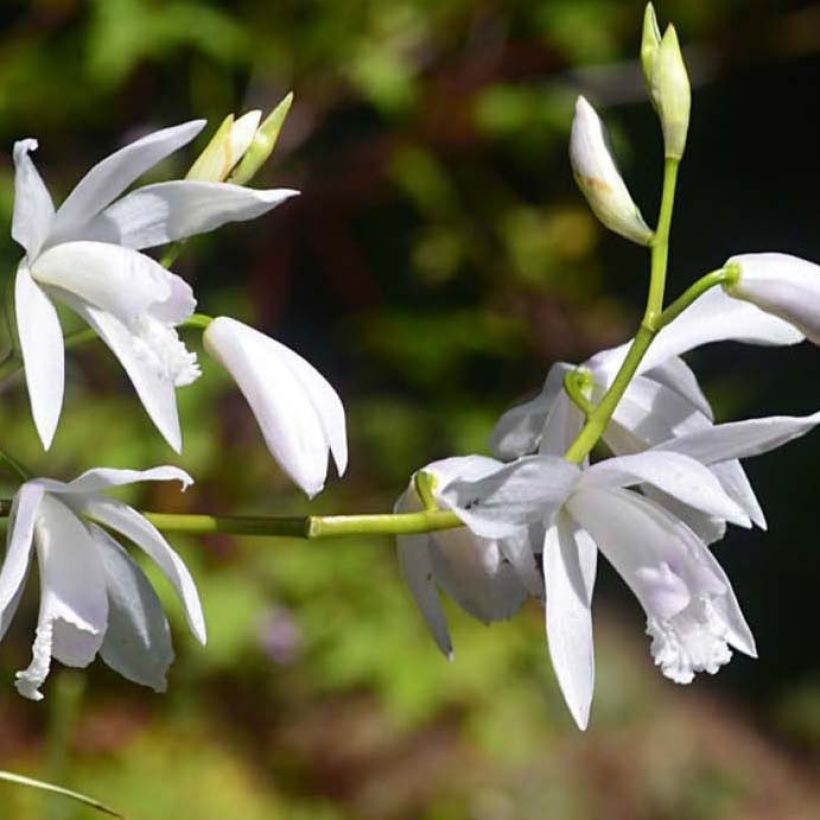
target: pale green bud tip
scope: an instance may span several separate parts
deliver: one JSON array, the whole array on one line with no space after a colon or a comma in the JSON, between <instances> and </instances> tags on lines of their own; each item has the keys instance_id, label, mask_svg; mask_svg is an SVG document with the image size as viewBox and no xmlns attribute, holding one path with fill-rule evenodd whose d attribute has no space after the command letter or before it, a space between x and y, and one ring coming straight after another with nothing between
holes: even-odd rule
<instances>
[{"instance_id":1,"label":"pale green bud tip","mask_svg":"<svg viewBox=\"0 0 820 820\"><path fill-rule=\"evenodd\" d=\"M653 234L633 200L609 150L602 122L593 108L584 97L578 97L570 138L570 159L574 175L592 210L601 222L611 230L639 244L647 245L651 242Z\"/></svg>"},{"instance_id":2,"label":"pale green bud tip","mask_svg":"<svg viewBox=\"0 0 820 820\"><path fill-rule=\"evenodd\" d=\"M240 185L249 182L269 158L277 143L280 133L293 101L293 93L289 92L283 99L271 112L257 129L249 146L230 181Z\"/></svg>"},{"instance_id":3,"label":"pale green bud tip","mask_svg":"<svg viewBox=\"0 0 820 820\"><path fill-rule=\"evenodd\" d=\"M690 117L691 103L691 88L683 57L675 28L670 24L665 31L653 65L650 87L654 103L660 117L663 130L666 157L680 159L684 152Z\"/></svg>"},{"instance_id":4,"label":"pale green bud tip","mask_svg":"<svg viewBox=\"0 0 820 820\"><path fill-rule=\"evenodd\" d=\"M643 29L640 55L644 74L647 84L651 84L651 79L654 62L661 42L661 35L655 11L652 3L648 3L645 10L643 25Z\"/></svg>"}]
</instances>

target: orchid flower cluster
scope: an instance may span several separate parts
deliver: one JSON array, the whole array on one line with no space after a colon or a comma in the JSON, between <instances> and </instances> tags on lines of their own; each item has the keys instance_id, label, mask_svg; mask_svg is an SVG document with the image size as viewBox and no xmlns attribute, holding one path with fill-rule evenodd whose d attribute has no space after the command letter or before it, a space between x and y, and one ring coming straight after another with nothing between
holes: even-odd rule
<instances>
[{"instance_id":1,"label":"orchid flower cluster","mask_svg":"<svg viewBox=\"0 0 820 820\"><path fill-rule=\"evenodd\" d=\"M309 538L377 534L396 534L400 571L442 652L453 656L440 590L482 623L510 618L530 599L543 606L551 662L570 712L581 729L588 723L594 685L592 601L599 551L613 565L645 610L652 659L666 677L684 685L700 672L716 673L736 651L755 657L755 641L727 576L709 549L731 525L766 528L765 517L741 462L805 434L820 422L820 412L803 417L779 416L716 424L711 407L682 353L725 339L760 345L820 344L820 266L782 253L739 254L695 281L680 297L666 304L665 283L677 173L686 145L691 99L688 76L674 26L661 33L651 4L646 11L640 57L650 100L659 117L665 152L661 208L654 228L644 219L616 165L600 117L583 97L578 99L570 139L570 162L576 179L593 212L608 229L650 250L647 308L634 339L577 365L555 363L536 397L505 412L490 435L491 455L465 455L436 461L415 472L391 514L244 520L142 513L103 494L110 487L141 481L192 481L179 467L164 466L142 471L96 468L69 482L26 476L10 505L6 558L0 572L0 638L5 632L19 602L33 555L39 566L41 602L31 665L17 675L17 690L37 700L54 658L69 666L86 667L97 655L126 678L162 691L173 655L167 621L149 581L115 535L144 550L177 590L193 635L205 643L205 621L194 580L161 531L225 531ZM341 476L347 465L345 412L336 390L302 356L234 318L199 315L191 286L169 269L186 237L261 216L297 193L288 189L254 190L246 186L272 150L290 104L288 97L264 122L258 111L224 122L185 178L128 189L143 173L194 138L205 124L197 121L158 131L116 152L91 169L57 210L33 163L36 140L22 140L13 149L16 169L12 236L25 252L16 272L14 300L19 346L0 367L4 376L23 366L35 426L46 450L52 444L63 404L64 352L76 340L63 335L56 302L78 315L118 358L157 430L177 453L183 448L175 391L198 380L197 359L180 337L179 330L201 331L205 351L231 374L250 405L271 455L310 498L322 490L331 458ZM143 251L169 245L160 262Z\"/></svg>"}]
</instances>

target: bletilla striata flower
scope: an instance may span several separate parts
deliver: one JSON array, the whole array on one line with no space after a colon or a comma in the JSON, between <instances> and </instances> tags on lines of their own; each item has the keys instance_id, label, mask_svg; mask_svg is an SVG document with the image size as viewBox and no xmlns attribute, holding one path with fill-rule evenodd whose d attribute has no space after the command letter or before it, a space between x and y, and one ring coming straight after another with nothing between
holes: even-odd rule
<instances>
[{"instance_id":1,"label":"bletilla striata flower","mask_svg":"<svg viewBox=\"0 0 820 820\"><path fill-rule=\"evenodd\" d=\"M143 481L180 481L185 488L193 481L184 471L166 466L143 471L96 468L67 483L49 479L32 479L21 486L14 499L9 524L5 559L0 574L0 639L4 635L19 602L34 552L38 566L41 593L39 614L31 665L16 675L16 687L22 696L38 701L43 697L39 690L47 678L53 657L68 666L85 668L98 653L110 667L128 679L164 692L167 670L174 658L168 624L157 596L141 569L106 530L113 530L138 546L152 559L174 587L184 607L189 627L203 645L206 639L204 619L196 587L184 563L154 526L130 506L101 494L105 489Z\"/></svg>"},{"instance_id":2,"label":"bletilla striata flower","mask_svg":"<svg viewBox=\"0 0 820 820\"><path fill-rule=\"evenodd\" d=\"M324 488L330 454L341 476L347 467L347 445L344 407L335 390L319 372L303 358L282 344L249 326L228 317L219 317L210 322L203 335L205 350L225 367L239 386L257 420L268 448L274 458L298 486L311 498Z\"/></svg>"},{"instance_id":3,"label":"bletilla striata flower","mask_svg":"<svg viewBox=\"0 0 820 820\"><path fill-rule=\"evenodd\" d=\"M736 272L736 279L723 287L730 296L750 302L763 310L775 315L790 323L816 345L820 345L820 265L793 256L780 253L760 253L734 256L727 261L725 268Z\"/></svg>"},{"instance_id":4,"label":"bletilla striata flower","mask_svg":"<svg viewBox=\"0 0 820 820\"><path fill-rule=\"evenodd\" d=\"M526 527L503 539L481 538L465 526L426 534L397 536L397 550L401 572L437 644L444 654L452 659L452 647L446 620L437 589L441 588L469 614L486 624L512 617L528 597L543 598L543 587ZM476 481L497 470L496 460L479 456L450 458L427 465L422 471L431 480L433 498L441 503L437 489L457 477ZM393 508L397 514L422 510L422 504L412 482Z\"/></svg>"},{"instance_id":5,"label":"bletilla striata flower","mask_svg":"<svg viewBox=\"0 0 820 820\"><path fill-rule=\"evenodd\" d=\"M798 343L804 338L800 331L780 318L766 313L749 303L731 299L718 288L705 294L657 335L618 406L602 439L614 454L622 455L637 453L680 435L708 428L713 424L712 410L691 370L679 356L683 353L705 344L727 340L766 345L786 345ZM533 399L506 412L493 430L490 441L491 448L500 458L511 459L536 452L556 456L563 455L583 425L584 417L567 396L563 386L564 375L574 368L570 364L558 363L551 369L541 393ZM726 492L743 507L756 525L765 528L765 518L745 473L737 461L729 460L711 467ZM591 400L598 401L611 384L630 346L625 344L595 355L581 366L591 382ZM682 508L650 488L655 499L686 520L708 544L721 537L725 527L699 513Z\"/></svg>"},{"instance_id":6,"label":"bletilla striata flower","mask_svg":"<svg viewBox=\"0 0 820 820\"><path fill-rule=\"evenodd\" d=\"M584 469L552 456L531 456L497 468L479 480L456 478L440 489L440 498L477 536L500 539L524 526L540 522L545 533L542 545L532 545L543 551L547 636L552 663L568 707L580 728L587 726L594 682L591 604L599 549L630 587L646 613L652 656L667 677L679 683L689 683L698 671L715 672L731 658L730 646L755 657L755 644L726 575L703 542L687 526L660 505L629 487L650 485L687 506L711 516L749 527L748 516L723 490L714 475L698 461L679 453L657 451L613 458Z\"/></svg>"},{"instance_id":7,"label":"bletilla striata flower","mask_svg":"<svg viewBox=\"0 0 820 820\"><path fill-rule=\"evenodd\" d=\"M64 384L64 344L54 301L64 303L90 325L120 360L153 422L175 451L182 447L174 389L194 381L199 375L196 359L180 342L175 328L191 315L196 304L188 284L139 251L213 229L227 222L255 218L296 193L286 189L259 191L225 183L182 180L147 185L121 196L134 181L168 155L192 140L204 125L200 120L154 132L105 158L85 175L57 210L29 155L38 145L32 138L15 143L15 197L11 236L26 250L16 276L15 304L26 379L35 424L44 446L49 448L61 413Z\"/></svg>"}]
</instances>

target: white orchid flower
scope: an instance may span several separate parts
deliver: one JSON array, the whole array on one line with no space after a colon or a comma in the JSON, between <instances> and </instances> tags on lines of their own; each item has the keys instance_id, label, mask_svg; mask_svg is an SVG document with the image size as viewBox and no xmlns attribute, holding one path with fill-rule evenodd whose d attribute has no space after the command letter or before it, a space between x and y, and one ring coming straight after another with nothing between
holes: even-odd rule
<instances>
[{"instance_id":1,"label":"white orchid flower","mask_svg":"<svg viewBox=\"0 0 820 820\"><path fill-rule=\"evenodd\" d=\"M424 534L397 536L397 550L401 572L438 646L448 658L452 659L452 647L446 620L437 589L441 588L469 614L486 624L511 618L528 597L543 598L543 586L532 549L527 527L503 539L482 538L464 527ZM431 478L433 498L439 502L438 489L457 477L478 480L498 469L498 462L489 458L474 456L449 458L429 464L421 471ZM412 482L395 504L395 513L421 511L422 505Z\"/></svg>"},{"instance_id":2,"label":"white orchid flower","mask_svg":"<svg viewBox=\"0 0 820 820\"><path fill-rule=\"evenodd\" d=\"M734 256L727 261L725 268L737 271L737 279L725 285L725 290L730 296L751 302L763 310L775 315L792 324L814 344L820 345L820 266L797 257L780 253L758 253Z\"/></svg>"},{"instance_id":3,"label":"white orchid flower","mask_svg":"<svg viewBox=\"0 0 820 820\"><path fill-rule=\"evenodd\" d=\"M594 109L581 95L577 100L570 138L570 160L576 181L598 219L611 230L639 244L646 245L650 243L653 233L644 220L638 207L634 202L609 150L603 124Z\"/></svg>"},{"instance_id":4,"label":"white orchid flower","mask_svg":"<svg viewBox=\"0 0 820 820\"><path fill-rule=\"evenodd\" d=\"M186 488L193 480L179 468L166 466L140 471L101 468L90 470L68 483L42 478L25 482L15 495L9 522L5 560L0 571L0 639L4 635L19 602L34 552L38 564L41 592L40 609L31 665L16 675L16 687L22 696L38 701L43 697L39 690L47 678L53 657L68 666L85 668L98 653L108 665L128 679L164 692L167 670L173 658L168 624L158 598L141 569L103 527L117 532L144 550L171 582L184 607L189 627L203 645L207 636L197 589L184 563L155 527L130 506L100 493L107 488L143 481L180 481Z\"/></svg>"},{"instance_id":5,"label":"white orchid flower","mask_svg":"<svg viewBox=\"0 0 820 820\"><path fill-rule=\"evenodd\" d=\"M203 336L205 350L228 370L247 400L256 418L270 452L283 469L308 496L313 497L323 489L331 453L340 476L345 472L348 458L344 407L336 391L316 369L295 352L268 336L236 320L226 317L219 317L210 322Z\"/></svg>"},{"instance_id":6,"label":"white orchid flower","mask_svg":"<svg viewBox=\"0 0 820 820\"><path fill-rule=\"evenodd\" d=\"M18 267L15 289L17 320L27 383L35 425L46 450L51 444L61 412L64 386L64 344L59 319L52 300L62 302L86 320L120 360L153 422L174 449L180 451L181 440L174 388L190 383L199 376L195 355L186 350L174 329L193 313L195 302L188 284L139 251L213 229L228 222L258 217L297 192L284 189L258 191L224 183L178 180L148 185L121 196L139 176L195 137L205 122L194 121L152 133L105 158L87 173L57 210L29 154L38 147L36 140L28 139L15 143L15 195L12 236L27 252Z\"/></svg>"},{"instance_id":7,"label":"white orchid flower","mask_svg":"<svg viewBox=\"0 0 820 820\"><path fill-rule=\"evenodd\" d=\"M658 503L626 487L649 485L704 514L745 526L751 525L744 511L725 493L715 476L701 463L681 453L654 451L609 459L584 469L553 456L531 456L503 466L477 480L457 477L441 488L438 496L478 537L502 538L533 522L543 522L546 533L543 543L543 567L546 598L546 624L551 660L567 704L580 729L587 726L594 682L591 606L598 550L602 552L632 590L646 613L651 655L665 676L679 683L689 683L699 670L714 673L731 658L730 646L755 657L754 639L743 617L729 581L707 547L693 531Z\"/></svg>"},{"instance_id":8,"label":"white orchid flower","mask_svg":"<svg viewBox=\"0 0 820 820\"><path fill-rule=\"evenodd\" d=\"M603 437L605 443L616 456L640 452L674 437L709 428L713 422L712 410L691 370L679 356L683 353L705 344L727 340L766 345L790 345L804 340L802 333L784 320L763 311L751 304L730 298L719 289L713 289L699 299L657 335L617 407ZM510 459L537 452L548 455L562 456L584 424L584 417L563 389L563 377L574 366L559 362L551 369L541 393L533 399L506 412L497 423L490 437L491 450L501 458ZM756 525L765 528L765 518L751 486L740 464L735 460L713 465L712 469L728 494L743 507ZM598 402L612 382L625 357L629 343L597 354L581 365L589 374L593 387L591 399ZM679 507L650 488L648 492L679 515L708 543L721 538L724 528L720 523Z\"/></svg>"}]
</instances>

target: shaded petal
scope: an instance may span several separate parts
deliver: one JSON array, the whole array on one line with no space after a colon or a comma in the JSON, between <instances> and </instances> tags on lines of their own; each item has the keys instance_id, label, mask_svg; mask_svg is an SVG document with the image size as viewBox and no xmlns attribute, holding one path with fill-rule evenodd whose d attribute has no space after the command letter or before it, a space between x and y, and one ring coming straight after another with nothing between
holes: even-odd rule
<instances>
[{"instance_id":1,"label":"shaded petal","mask_svg":"<svg viewBox=\"0 0 820 820\"><path fill-rule=\"evenodd\" d=\"M501 538L511 535L521 527L539 520L548 520L554 511L566 498L578 479L581 470L576 466L553 456L530 456L500 467L493 473L477 480L454 479L437 490L437 496L445 506L453 511L476 534L489 538Z\"/></svg>"},{"instance_id":2,"label":"shaded petal","mask_svg":"<svg viewBox=\"0 0 820 820\"><path fill-rule=\"evenodd\" d=\"M683 503L676 498L659 490L651 485L640 485L641 492L655 503L662 507L690 528L701 541L708 545L720 540L725 536L727 529L726 519L719 518L697 510Z\"/></svg>"},{"instance_id":3,"label":"shaded petal","mask_svg":"<svg viewBox=\"0 0 820 820\"><path fill-rule=\"evenodd\" d=\"M735 501L747 514L752 522L763 530L767 529L765 516L748 478L738 459L710 465L709 469L718 479L727 495Z\"/></svg>"},{"instance_id":4,"label":"shaded petal","mask_svg":"<svg viewBox=\"0 0 820 820\"><path fill-rule=\"evenodd\" d=\"M139 470L108 468L97 468L86 471L70 482L63 484L63 492L70 493L96 493L114 487L148 481L179 481L182 485L182 491L186 490L194 481L188 473L177 467L169 465L165 465L143 470Z\"/></svg>"},{"instance_id":5,"label":"shaded petal","mask_svg":"<svg viewBox=\"0 0 820 820\"><path fill-rule=\"evenodd\" d=\"M707 399L702 391L695 375L689 366L679 357L673 357L646 372L646 376L672 390L693 405L711 421L713 421L713 411Z\"/></svg>"},{"instance_id":6,"label":"shaded petal","mask_svg":"<svg viewBox=\"0 0 820 820\"><path fill-rule=\"evenodd\" d=\"M500 458L510 460L525 455L533 454L538 450L544 427L553 404L563 392L563 380L566 373L574 368L570 365L558 362L551 367L540 393L532 399L514 407L504 413L498 421L490 434L489 443L490 450Z\"/></svg>"},{"instance_id":7,"label":"shaded petal","mask_svg":"<svg viewBox=\"0 0 820 820\"><path fill-rule=\"evenodd\" d=\"M562 512L556 517L555 525L547 530L544 545L544 580L546 592L546 625L549 651L553 667L566 703L579 728L583 730L587 727L594 686L594 660L591 603L597 549L587 534L577 529L568 515Z\"/></svg>"},{"instance_id":8,"label":"shaded petal","mask_svg":"<svg viewBox=\"0 0 820 820\"><path fill-rule=\"evenodd\" d=\"M84 238L113 243L135 249L150 248L213 230L229 222L247 221L263 214L296 195L298 191L287 189L257 190L227 183L178 180L144 186L134 191L113 204L95 218L83 231Z\"/></svg>"},{"instance_id":9,"label":"shaded petal","mask_svg":"<svg viewBox=\"0 0 820 820\"><path fill-rule=\"evenodd\" d=\"M41 500L35 534L41 585L41 602L32 661L27 669L16 674L15 684L20 694L33 700L43 699L39 689L49 674L52 656L68 666L83 668L93 660L102 643L107 622L108 608L103 567L95 544L87 527L69 508L53 497L46 495Z\"/></svg>"},{"instance_id":10,"label":"shaded petal","mask_svg":"<svg viewBox=\"0 0 820 820\"><path fill-rule=\"evenodd\" d=\"M13 152L15 168L14 191L14 206L11 233L13 239L24 248L29 259L34 259L40 251L51 230L54 217L54 208L50 195L29 154L39 147L36 139L25 139L15 142Z\"/></svg>"},{"instance_id":11,"label":"shaded petal","mask_svg":"<svg viewBox=\"0 0 820 820\"><path fill-rule=\"evenodd\" d=\"M32 278L28 269L21 266L17 271L15 282L15 309L26 382L35 426L45 449L50 448L61 413L64 389L64 347L62 331L56 310L48 297Z\"/></svg>"},{"instance_id":12,"label":"shaded petal","mask_svg":"<svg viewBox=\"0 0 820 820\"><path fill-rule=\"evenodd\" d=\"M210 323L202 337L207 351L229 371L247 400L264 436L268 449L287 474L312 498L323 489L327 470L328 452L331 440L335 449L335 457L344 465L347 451L340 442L344 423L342 404L330 398L336 394L329 385L319 391L318 380L323 378L315 371L307 378L309 365L278 342L246 325L226 317L219 317ZM299 359L299 367L294 366L294 359Z\"/></svg>"},{"instance_id":13,"label":"shaded petal","mask_svg":"<svg viewBox=\"0 0 820 820\"><path fill-rule=\"evenodd\" d=\"M100 496L88 496L83 500L82 507L84 512L102 524L120 533L146 552L149 557L155 562L174 587L184 607L188 623L194 635L204 645L206 641L206 630L199 596L194 582L184 562L168 543L164 537L151 523L131 507L117 500Z\"/></svg>"},{"instance_id":14,"label":"shaded petal","mask_svg":"<svg viewBox=\"0 0 820 820\"><path fill-rule=\"evenodd\" d=\"M82 238L82 231L89 221L113 201L140 176L163 159L192 140L205 125L205 120L197 120L154 132L130 144L110 155L91 168L75 187L57 212L53 232L53 242Z\"/></svg>"},{"instance_id":15,"label":"shaded petal","mask_svg":"<svg viewBox=\"0 0 820 820\"><path fill-rule=\"evenodd\" d=\"M583 415L562 389L552 404L543 429L538 452L543 455L563 456L582 428L585 420Z\"/></svg>"},{"instance_id":16,"label":"shaded petal","mask_svg":"<svg viewBox=\"0 0 820 820\"><path fill-rule=\"evenodd\" d=\"M715 425L679 436L658 444L654 449L682 453L704 464L711 464L758 455L777 448L807 433L820 423L820 412L803 417L773 416Z\"/></svg>"},{"instance_id":17,"label":"shaded petal","mask_svg":"<svg viewBox=\"0 0 820 820\"><path fill-rule=\"evenodd\" d=\"M177 408L174 381L167 375L159 371L155 361L136 345L134 335L125 325L112 315L93 308L74 305L75 309L95 331L116 356L132 383L147 413L167 442L177 452L181 452L182 438Z\"/></svg>"},{"instance_id":18,"label":"shaded petal","mask_svg":"<svg viewBox=\"0 0 820 820\"><path fill-rule=\"evenodd\" d=\"M535 551L533 547L533 535L529 526L521 529L511 536L499 540L498 545L502 554L510 563L515 571L519 581L530 595L538 599L543 599L544 594L543 579L535 558ZM543 544L543 537L539 543Z\"/></svg>"},{"instance_id":19,"label":"shaded petal","mask_svg":"<svg viewBox=\"0 0 820 820\"><path fill-rule=\"evenodd\" d=\"M645 483L650 484L688 505L708 514L746 527L750 526L749 520L743 511L724 491L719 481L708 468L695 460L677 453L658 450L654 450L636 454L611 458L597 463L583 473L578 483L578 490L588 488L625 487Z\"/></svg>"},{"instance_id":20,"label":"shaded petal","mask_svg":"<svg viewBox=\"0 0 820 820\"><path fill-rule=\"evenodd\" d=\"M35 522L37 518L43 494L43 487L36 482L26 482L18 490L14 497L7 525L7 542L5 556L0 575L0 640L3 637L14 614L29 569Z\"/></svg>"},{"instance_id":21,"label":"shaded petal","mask_svg":"<svg viewBox=\"0 0 820 820\"><path fill-rule=\"evenodd\" d=\"M99 653L107 665L129 680L149 687L158 692L164 692L167 687L166 679L167 671L174 659L169 626L160 601L142 570L131 560L124 549L101 528L91 524L90 528L96 541L105 571L109 609L108 627Z\"/></svg>"}]
</instances>

